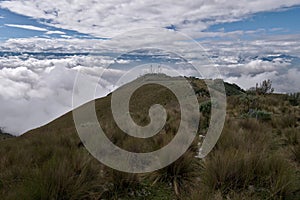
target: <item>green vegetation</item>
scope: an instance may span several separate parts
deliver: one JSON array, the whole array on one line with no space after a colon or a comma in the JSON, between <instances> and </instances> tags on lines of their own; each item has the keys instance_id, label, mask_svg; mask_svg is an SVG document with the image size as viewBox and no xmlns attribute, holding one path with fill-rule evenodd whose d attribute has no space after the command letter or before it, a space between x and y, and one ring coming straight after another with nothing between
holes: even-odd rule
<instances>
[{"instance_id":1,"label":"green vegetation","mask_svg":"<svg viewBox=\"0 0 300 200\"><path fill-rule=\"evenodd\" d=\"M197 137L187 152L175 162L164 168L151 173L143 174L131 174L116 171L105 166L93 158L83 146L76 132L71 112L42 127L31 131L19 137L10 137L0 141L0 199L122 199L126 200L133 199L141 200L146 199L162 200L183 199L191 200L206 199L300 199L300 110L299 105L292 104L290 95L268 93L261 95L246 93L236 86L228 84L226 88L228 105L226 123L219 141L211 153L204 159L197 158L199 146L203 137ZM168 115L166 126L156 136L146 139L140 139L132 137L121 131L113 120L110 108L110 101L111 95L96 101L96 111L101 125L112 142L124 149L136 152L149 152L160 148L169 143L177 132L180 115L180 111L178 103L173 93L160 85L150 84L142 87L133 94L130 104L130 114L137 124L144 125L149 123L148 111L150 106L157 103L162 105L166 108ZM194 78L189 78L197 94L201 116L199 135L205 136L208 121L210 117L211 102L204 81Z\"/></svg>"},{"instance_id":2,"label":"green vegetation","mask_svg":"<svg viewBox=\"0 0 300 200\"><path fill-rule=\"evenodd\" d=\"M274 88L272 86L272 81L268 79L269 80L264 80L263 82L259 84L257 83L255 88L250 88L248 92L248 93L252 94L256 93L254 94L263 95L270 94L274 92Z\"/></svg>"},{"instance_id":3,"label":"green vegetation","mask_svg":"<svg viewBox=\"0 0 300 200\"><path fill-rule=\"evenodd\" d=\"M256 118L257 120L266 121L271 120L271 117L272 113L261 110L249 110L249 112L242 115L242 117L247 118Z\"/></svg>"}]
</instances>

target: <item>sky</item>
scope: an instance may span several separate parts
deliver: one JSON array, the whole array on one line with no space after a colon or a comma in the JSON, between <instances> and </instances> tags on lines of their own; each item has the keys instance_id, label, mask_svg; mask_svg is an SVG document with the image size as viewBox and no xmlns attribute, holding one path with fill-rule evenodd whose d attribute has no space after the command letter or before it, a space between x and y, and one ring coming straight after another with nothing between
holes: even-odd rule
<instances>
[{"instance_id":1,"label":"sky","mask_svg":"<svg viewBox=\"0 0 300 200\"><path fill-rule=\"evenodd\" d=\"M7 132L18 135L49 122L72 109L72 96L74 81L79 70L85 73L87 79L97 82L98 86L96 96L101 97L119 86L116 81L133 67L147 64L171 66L183 75L210 78L222 78L226 81L237 84L246 90L265 79L271 79L276 92L287 93L300 92L300 0L277 1L273 0L258 1L237 0L227 1L223 0L197 1L192 0L182 1L105 0L101 1L89 0L62 0L58 1L48 0L39 1L31 0L1 0L0 6L0 126ZM203 74L198 74L192 69L191 64L202 69ZM217 68L220 74L215 73L211 68ZM171 73L167 69L163 69L163 73ZM147 73L147 68L141 73ZM98 77L104 71L104 76ZM141 72L134 75L140 76Z\"/></svg>"}]
</instances>

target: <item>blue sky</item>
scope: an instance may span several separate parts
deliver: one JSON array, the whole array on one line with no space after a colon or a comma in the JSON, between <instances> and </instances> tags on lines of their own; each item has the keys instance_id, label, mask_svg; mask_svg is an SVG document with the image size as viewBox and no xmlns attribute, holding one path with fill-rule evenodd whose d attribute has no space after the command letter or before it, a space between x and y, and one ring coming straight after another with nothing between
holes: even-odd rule
<instances>
[{"instance_id":1,"label":"blue sky","mask_svg":"<svg viewBox=\"0 0 300 200\"><path fill-rule=\"evenodd\" d=\"M65 37L65 38L69 36L71 37L84 38L95 38L87 34L80 33L76 31L58 28L44 24L41 20L29 17L12 12L6 9L1 9L0 7L0 40L6 40L12 38L28 38L33 37L50 38L60 38ZM33 27L42 28L39 30L33 30L29 28L24 28L14 27L10 25L28 25ZM48 29L48 31L58 31L60 32L50 34L46 34ZM44 29L46 30L41 30Z\"/></svg>"},{"instance_id":2,"label":"blue sky","mask_svg":"<svg viewBox=\"0 0 300 200\"><path fill-rule=\"evenodd\" d=\"M230 23L218 24L210 27L205 31L220 31L229 32L241 30L246 31L262 29L266 30L266 34L296 34L300 33L300 7L299 6L277 11L267 12L263 12L254 14L240 21Z\"/></svg>"},{"instance_id":3,"label":"blue sky","mask_svg":"<svg viewBox=\"0 0 300 200\"><path fill-rule=\"evenodd\" d=\"M261 35L292 34L300 34L300 28L299 24L300 14L300 6L296 6L294 7L272 11L261 12L249 15L238 21L234 22L216 24L208 27L204 32L224 32L226 33L236 31L252 31L261 30L257 36ZM80 32L72 30L58 28L44 23L42 19L36 19L23 15L12 12L6 9L0 8L0 40L6 40L12 38L27 38L31 37L52 38L66 38L70 37L81 38L96 38L89 34L80 33ZM14 25L28 25L33 27L22 27L24 28L17 27ZM176 25L170 25L165 27L171 30L171 28L175 29ZM53 32L51 34L47 34L48 30ZM34 27L38 28L36 31Z\"/></svg>"}]
</instances>

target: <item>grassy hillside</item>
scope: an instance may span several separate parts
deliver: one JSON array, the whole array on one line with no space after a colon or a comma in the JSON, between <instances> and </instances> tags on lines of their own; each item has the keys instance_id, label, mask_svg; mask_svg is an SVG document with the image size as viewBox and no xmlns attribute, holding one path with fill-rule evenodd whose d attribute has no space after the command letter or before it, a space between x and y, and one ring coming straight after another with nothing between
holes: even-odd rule
<instances>
[{"instance_id":1,"label":"grassy hillside","mask_svg":"<svg viewBox=\"0 0 300 200\"><path fill-rule=\"evenodd\" d=\"M291 103L289 95L276 94L260 95L247 94L237 86L225 83L228 108L225 126L220 139L212 152L204 159L196 158L202 137L197 137L187 152L170 166L154 172L145 174L132 174L115 171L103 165L93 158L83 146L76 132L71 112L44 126L29 132L19 137L0 140L0 199L139 199L272 199L300 199L300 193L300 110L299 105ZM97 100L96 105L97 115L101 125L112 142L124 149L135 152L149 152L160 148L172 140L177 131L180 118L180 111L178 103L174 94L164 87L154 84L148 84L137 90L130 99L130 114L136 123L142 125L149 123L148 111L150 106L154 104L161 104L166 108L168 115L167 122L163 129L154 137L147 139L138 139L130 136L120 130L114 121L110 109L110 103L111 95ZM202 117L198 134L205 135L208 127L209 111L209 94L205 85L204 81L194 78L188 78L198 97Z\"/></svg>"}]
</instances>

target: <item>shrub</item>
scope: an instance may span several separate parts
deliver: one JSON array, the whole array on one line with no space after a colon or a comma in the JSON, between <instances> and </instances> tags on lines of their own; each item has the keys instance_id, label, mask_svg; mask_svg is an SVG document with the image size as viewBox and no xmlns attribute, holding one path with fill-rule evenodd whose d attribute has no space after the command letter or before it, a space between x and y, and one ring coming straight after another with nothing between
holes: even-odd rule
<instances>
[{"instance_id":1,"label":"shrub","mask_svg":"<svg viewBox=\"0 0 300 200\"><path fill-rule=\"evenodd\" d=\"M268 121L272 119L272 113L261 110L252 110L250 109L248 113L242 115L242 118L254 118L258 120L264 121Z\"/></svg>"},{"instance_id":2,"label":"shrub","mask_svg":"<svg viewBox=\"0 0 300 200\"><path fill-rule=\"evenodd\" d=\"M272 113L264 111L261 111L259 110L257 111L253 113L252 112L252 117L254 117L259 120L266 121L271 120L271 117Z\"/></svg>"},{"instance_id":3,"label":"shrub","mask_svg":"<svg viewBox=\"0 0 300 200\"><path fill-rule=\"evenodd\" d=\"M211 101L207 101L200 104L200 111L202 115L204 118L204 120L200 120L201 126L201 127L205 129L209 127L209 123L211 111L212 105Z\"/></svg>"},{"instance_id":4,"label":"shrub","mask_svg":"<svg viewBox=\"0 0 300 200\"><path fill-rule=\"evenodd\" d=\"M256 94L261 95L269 94L274 92L274 88L272 88L272 81L268 79L269 80L264 80L258 87L258 82L256 85Z\"/></svg>"},{"instance_id":5,"label":"shrub","mask_svg":"<svg viewBox=\"0 0 300 200\"><path fill-rule=\"evenodd\" d=\"M292 106L298 106L300 103L300 93L293 93L288 95L288 100Z\"/></svg>"},{"instance_id":6,"label":"shrub","mask_svg":"<svg viewBox=\"0 0 300 200\"><path fill-rule=\"evenodd\" d=\"M259 104L258 99L256 96L250 95L246 94L248 95L243 95L239 98L240 102L239 102L243 107L243 112L248 112L252 109L258 109Z\"/></svg>"}]
</instances>

